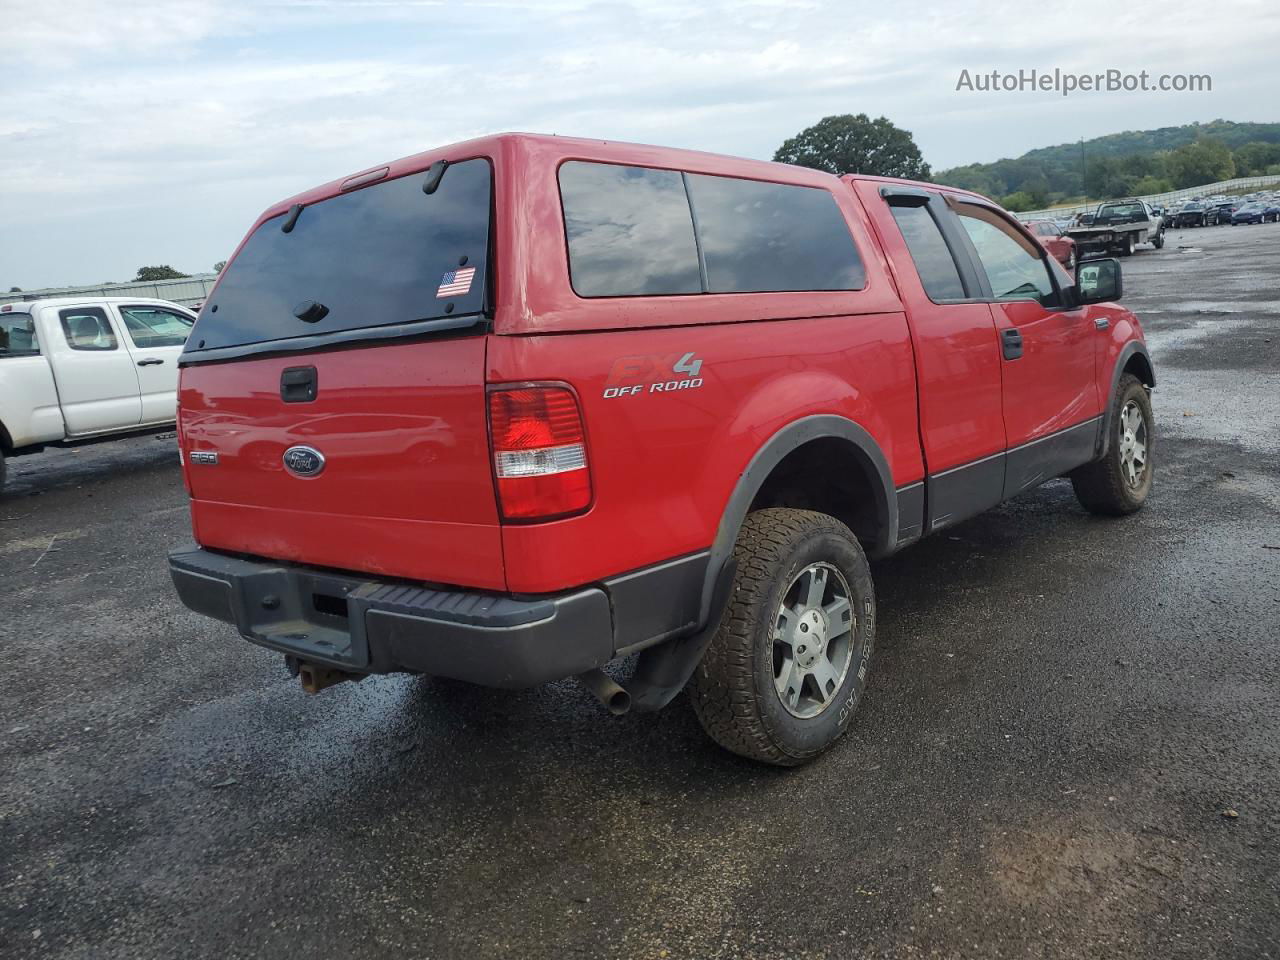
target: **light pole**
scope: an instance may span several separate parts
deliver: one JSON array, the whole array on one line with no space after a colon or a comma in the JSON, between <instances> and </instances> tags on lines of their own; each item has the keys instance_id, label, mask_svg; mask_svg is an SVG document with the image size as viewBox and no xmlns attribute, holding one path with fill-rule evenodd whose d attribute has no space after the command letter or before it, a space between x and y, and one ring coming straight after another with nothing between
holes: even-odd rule
<instances>
[{"instance_id":1,"label":"light pole","mask_svg":"<svg viewBox=\"0 0 1280 960\"><path fill-rule=\"evenodd\" d=\"M1083 204L1087 213L1088 202L1087 195L1087 171L1085 159L1085 147L1084 138L1080 137L1081 155L1082 190L1083 198Z\"/></svg>"}]
</instances>

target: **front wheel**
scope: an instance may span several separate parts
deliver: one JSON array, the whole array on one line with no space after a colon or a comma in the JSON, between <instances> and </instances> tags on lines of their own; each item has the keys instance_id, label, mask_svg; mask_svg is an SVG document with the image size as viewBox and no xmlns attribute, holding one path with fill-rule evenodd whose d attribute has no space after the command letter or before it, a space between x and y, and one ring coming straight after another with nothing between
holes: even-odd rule
<instances>
[{"instance_id":1,"label":"front wheel","mask_svg":"<svg viewBox=\"0 0 1280 960\"><path fill-rule=\"evenodd\" d=\"M1153 247L1158 250L1164 246L1165 239L1163 229L1152 240Z\"/></svg>"},{"instance_id":2,"label":"front wheel","mask_svg":"<svg viewBox=\"0 0 1280 960\"><path fill-rule=\"evenodd\" d=\"M692 679L688 695L706 734L726 749L749 758L781 766L793 766L808 761L832 744L848 725L863 692L874 640L875 602L869 567L858 541L844 524L829 515L804 510L772 508L749 513L735 546L737 572L730 599L714 637Z\"/></svg>"},{"instance_id":3,"label":"front wheel","mask_svg":"<svg viewBox=\"0 0 1280 960\"><path fill-rule=\"evenodd\" d=\"M1123 374L1113 401L1113 414L1110 420L1112 434L1104 457L1076 469L1070 475L1075 494L1081 505L1093 513L1116 516L1129 514L1141 509L1150 493L1153 476L1154 421L1149 395L1144 385L1132 374Z\"/></svg>"}]
</instances>

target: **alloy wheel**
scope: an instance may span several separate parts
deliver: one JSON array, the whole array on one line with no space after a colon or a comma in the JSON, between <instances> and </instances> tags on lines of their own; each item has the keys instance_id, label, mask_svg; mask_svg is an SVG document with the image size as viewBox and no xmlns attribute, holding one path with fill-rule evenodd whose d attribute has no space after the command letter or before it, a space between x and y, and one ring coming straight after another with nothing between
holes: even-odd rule
<instances>
[{"instance_id":1,"label":"alloy wheel","mask_svg":"<svg viewBox=\"0 0 1280 960\"><path fill-rule=\"evenodd\" d=\"M852 593L844 575L834 565L818 562L805 567L793 579L785 591L774 621L773 644L774 686L780 701L793 716L806 719L818 716L830 706L844 683L853 655L856 618L851 601Z\"/></svg>"},{"instance_id":2,"label":"alloy wheel","mask_svg":"<svg viewBox=\"0 0 1280 960\"><path fill-rule=\"evenodd\" d=\"M1136 401L1130 400L1124 405L1119 420L1119 449L1122 474L1126 483L1130 488L1135 489L1142 485L1147 467L1148 432L1146 421L1140 406Z\"/></svg>"}]
</instances>

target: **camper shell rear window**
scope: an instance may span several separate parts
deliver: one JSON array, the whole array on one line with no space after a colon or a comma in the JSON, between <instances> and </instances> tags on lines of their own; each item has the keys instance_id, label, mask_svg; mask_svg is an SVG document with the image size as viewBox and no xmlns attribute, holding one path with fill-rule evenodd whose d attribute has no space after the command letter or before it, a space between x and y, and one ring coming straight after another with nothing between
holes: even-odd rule
<instances>
[{"instance_id":1,"label":"camper shell rear window","mask_svg":"<svg viewBox=\"0 0 1280 960\"><path fill-rule=\"evenodd\" d=\"M225 358L240 352L287 350L369 337L407 334L465 325L484 312L491 218L492 168L487 158L475 158L448 165L432 192L425 192L434 171L424 171L352 190L266 220L257 227L230 264L200 314L184 351L183 362Z\"/></svg>"}]
</instances>

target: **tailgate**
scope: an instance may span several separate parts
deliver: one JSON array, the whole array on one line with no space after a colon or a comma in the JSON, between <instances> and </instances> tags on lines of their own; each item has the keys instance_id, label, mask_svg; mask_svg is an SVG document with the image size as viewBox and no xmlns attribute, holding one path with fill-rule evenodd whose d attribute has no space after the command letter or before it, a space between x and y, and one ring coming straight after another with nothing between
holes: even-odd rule
<instances>
[{"instance_id":1,"label":"tailgate","mask_svg":"<svg viewBox=\"0 0 1280 960\"><path fill-rule=\"evenodd\" d=\"M505 589L497 512L489 462L484 389L484 336L444 340L402 341L374 346L193 365L183 368L180 394L182 446L191 493L195 536L202 545L251 555L379 575L482 588ZM307 396L296 381L314 379L314 400L286 400L285 396Z\"/></svg>"}]
</instances>

